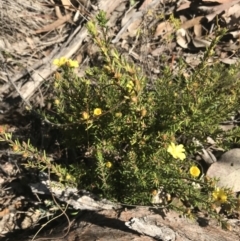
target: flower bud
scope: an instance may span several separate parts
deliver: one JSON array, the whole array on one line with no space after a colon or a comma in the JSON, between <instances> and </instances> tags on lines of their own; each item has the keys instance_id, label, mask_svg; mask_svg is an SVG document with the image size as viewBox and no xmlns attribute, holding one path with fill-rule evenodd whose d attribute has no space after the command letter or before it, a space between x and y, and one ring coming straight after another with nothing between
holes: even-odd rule
<instances>
[{"instance_id":1,"label":"flower bud","mask_svg":"<svg viewBox=\"0 0 240 241\"><path fill-rule=\"evenodd\" d=\"M145 108L141 110L141 117L145 117L147 114L147 110Z\"/></svg>"}]
</instances>

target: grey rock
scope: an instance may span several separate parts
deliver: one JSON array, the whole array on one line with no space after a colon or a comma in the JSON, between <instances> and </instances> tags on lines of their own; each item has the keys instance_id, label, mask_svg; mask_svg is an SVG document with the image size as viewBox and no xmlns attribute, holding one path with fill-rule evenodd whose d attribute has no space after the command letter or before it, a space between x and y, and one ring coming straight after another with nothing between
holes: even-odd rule
<instances>
[{"instance_id":1,"label":"grey rock","mask_svg":"<svg viewBox=\"0 0 240 241\"><path fill-rule=\"evenodd\" d=\"M225 187L232 188L234 192L239 192L240 190L240 148L235 148L224 153L219 159L219 160L211 165L207 172L207 176L214 178L213 177L220 179L217 185L220 187Z\"/></svg>"}]
</instances>

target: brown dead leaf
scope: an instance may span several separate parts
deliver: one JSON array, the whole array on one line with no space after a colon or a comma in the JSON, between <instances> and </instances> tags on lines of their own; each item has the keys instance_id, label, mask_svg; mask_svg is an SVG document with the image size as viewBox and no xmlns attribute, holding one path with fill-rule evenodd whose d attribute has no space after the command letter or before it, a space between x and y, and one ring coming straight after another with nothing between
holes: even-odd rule
<instances>
[{"instance_id":1,"label":"brown dead leaf","mask_svg":"<svg viewBox=\"0 0 240 241\"><path fill-rule=\"evenodd\" d=\"M72 5L70 0L61 0L62 4L65 9L70 9L70 8Z\"/></svg>"},{"instance_id":2,"label":"brown dead leaf","mask_svg":"<svg viewBox=\"0 0 240 241\"><path fill-rule=\"evenodd\" d=\"M234 16L234 20L233 18L231 22L235 21L236 25L240 24L239 23L240 11L240 4L237 4L233 6L229 8L229 9L226 15L229 16Z\"/></svg>"},{"instance_id":3,"label":"brown dead leaf","mask_svg":"<svg viewBox=\"0 0 240 241\"><path fill-rule=\"evenodd\" d=\"M71 18L72 14L70 13L66 15L50 24L45 26L41 29L35 31L35 34L46 32L52 31L53 30L57 28L66 22L70 20L71 20Z\"/></svg>"},{"instance_id":4,"label":"brown dead leaf","mask_svg":"<svg viewBox=\"0 0 240 241\"><path fill-rule=\"evenodd\" d=\"M153 1L154 0L145 0L141 6L140 6L139 10L143 10L147 8Z\"/></svg>"},{"instance_id":5,"label":"brown dead leaf","mask_svg":"<svg viewBox=\"0 0 240 241\"><path fill-rule=\"evenodd\" d=\"M202 0L202 2L209 2L222 3L220 4L231 2L234 0Z\"/></svg>"},{"instance_id":6,"label":"brown dead leaf","mask_svg":"<svg viewBox=\"0 0 240 241\"><path fill-rule=\"evenodd\" d=\"M142 21L142 19L135 19L135 21L134 21L129 25L127 29L128 29L129 35L130 36L132 37L135 36L138 30L138 28L140 25Z\"/></svg>"},{"instance_id":7,"label":"brown dead leaf","mask_svg":"<svg viewBox=\"0 0 240 241\"><path fill-rule=\"evenodd\" d=\"M201 20L205 17L204 16L201 16L194 18L187 21L182 24L181 28L186 29L190 28L196 25L200 24Z\"/></svg>"},{"instance_id":8,"label":"brown dead leaf","mask_svg":"<svg viewBox=\"0 0 240 241\"><path fill-rule=\"evenodd\" d=\"M55 6L55 11L56 15L58 18L59 19L63 17L63 15L62 14L59 6Z\"/></svg>"},{"instance_id":9,"label":"brown dead leaf","mask_svg":"<svg viewBox=\"0 0 240 241\"><path fill-rule=\"evenodd\" d=\"M201 6L198 8L207 12L211 13L210 15L214 14L214 16L215 16L223 12L223 11L226 12L228 11L230 7L240 2L240 0L233 0L229 2L224 2L226 3L222 4L215 6Z\"/></svg>"},{"instance_id":10,"label":"brown dead leaf","mask_svg":"<svg viewBox=\"0 0 240 241\"><path fill-rule=\"evenodd\" d=\"M194 25L194 33L197 37L201 37L202 35L202 25L201 24L198 24Z\"/></svg>"},{"instance_id":11,"label":"brown dead leaf","mask_svg":"<svg viewBox=\"0 0 240 241\"><path fill-rule=\"evenodd\" d=\"M186 9L190 7L191 2L187 1L188 2L185 2L178 7L176 11L180 11Z\"/></svg>"},{"instance_id":12,"label":"brown dead leaf","mask_svg":"<svg viewBox=\"0 0 240 241\"><path fill-rule=\"evenodd\" d=\"M3 217L11 212L10 211L8 208L6 208L1 211L0 212L0 217Z\"/></svg>"},{"instance_id":13,"label":"brown dead leaf","mask_svg":"<svg viewBox=\"0 0 240 241\"><path fill-rule=\"evenodd\" d=\"M164 53L165 52L171 50L172 52L175 47L176 49L176 42L170 42L169 44L165 44L160 46L161 47L158 47L152 51L151 50L151 55L154 56L158 56Z\"/></svg>"},{"instance_id":14,"label":"brown dead leaf","mask_svg":"<svg viewBox=\"0 0 240 241\"><path fill-rule=\"evenodd\" d=\"M159 24L158 24L154 37L157 37L162 35L171 34L174 28L172 24L170 22L166 21L164 22L163 22Z\"/></svg>"}]
</instances>

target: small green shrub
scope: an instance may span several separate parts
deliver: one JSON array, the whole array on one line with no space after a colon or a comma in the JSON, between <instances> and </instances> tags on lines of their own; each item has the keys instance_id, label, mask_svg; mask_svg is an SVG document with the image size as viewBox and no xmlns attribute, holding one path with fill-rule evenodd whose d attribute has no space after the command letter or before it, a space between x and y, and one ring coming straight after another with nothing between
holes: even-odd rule
<instances>
[{"instance_id":1,"label":"small green shrub","mask_svg":"<svg viewBox=\"0 0 240 241\"><path fill-rule=\"evenodd\" d=\"M208 135L218 141L218 145L226 147L229 142L239 137L239 127L228 133L222 131L219 127L219 123L238 110L240 94L240 78L234 78L238 69L238 65L227 68L219 63L209 66L207 62L223 32L221 32L206 52L201 64L193 71L187 71L187 67L184 62L180 63L178 76L174 77L167 65L163 70L160 78L151 83L143 71L133 64L125 60L111 44L107 34L106 19L104 13L100 12L96 20L88 22L87 28L94 42L99 48L101 55L98 66L91 67L86 71L85 76L80 78L75 74L74 69L78 64L74 61L62 58L54 62L61 68L56 72L54 85L56 99L54 100L56 115L47 117L60 126L63 138L63 144L84 156L82 161L75 161L66 172L66 168L54 169L54 163L51 163L51 170L64 181L70 180L81 188L97 193L102 196L125 204L142 205L158 204L176 208L189 215L193 215L193 211L196 207L207 212L212 215L217 215L215 207L227 202L233 211L236 207L236 199L229 189L216 189L217 182L204 176L204 171L199 164L194 161L193 155L199 148L192 140L196 140L205 146ZM180 206L170 202L174 199L181 200Z\"/></svg>"}]
</instances>

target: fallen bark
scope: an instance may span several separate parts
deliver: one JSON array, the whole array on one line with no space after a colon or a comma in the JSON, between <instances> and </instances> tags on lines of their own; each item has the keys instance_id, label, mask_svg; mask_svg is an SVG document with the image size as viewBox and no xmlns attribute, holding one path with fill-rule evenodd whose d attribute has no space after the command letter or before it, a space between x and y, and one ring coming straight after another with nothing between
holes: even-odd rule
<instances>
[{"instance_id":1,"label":"fallen bark","mask_svg":"<svg viewBox=\"0 0 240 241\"><path fill-rule=\"evenodd\" d=\"M62 184L55 181L50 181L48 178L47 174L43 173L42 172L40 178L42 179L40 183L30 184L29 185L33 193L39 195L37 194L44 195L54 195L57 199L70 205L75 209L78 210L89 210L93 211L104 210L110 210L117 209L121 208L121 205L117 204L116 204L105 199L100 199L96 196L84 190L78 190L77 188L67 187L63 186Z\"/></svg>"},{"instance_id":2,"label":"fallen bark","mask_svg":"<svg viewBox=\"0 0 240 241\"><path fill-rule=\"evenodd\" d=\"M130 220L125 223L129 228L143 234L153 237L158 240L169 241L231 241L240 240L240 220L229 220L229 223L231 223L232 231L224 231L221 227L217 226L216 222L210 220L204 226L200 226L200 217L199 222L182 217L177 213L173 211L168 212L165 216L158 213L153 214L150 210L139 208L141 209L129 211L121 214L121 219L126 220L132 217Z\"/></svg>"},{"instance_id":3,"label":"fallen bark","mask_svg":"<svg viewBox=\"0 0 240 241\"><path fill-rule=\"evenodd\" d=\"M132 210L123 211L119 218L128 228L134 230L140 234L149 236L162 241L231 241L240 240L240 220L229 220L233 231L226 231L217 225L216 221L212 220L208 220L199 217L197 221L182 217L180 214L173 211L165 212L160 212L161 209L144 207L138 207ZM62 187L59 183L51 181L51 184L46 175L43 174L41 183L36 185L30 184L33 193L44 194L50 194L50 191L57 198L62 201L67 203L76 209L96 211L105 210L102 214L113 217L115 212L123 207L121 205L105 200L100 200L95 196L88 192L80 191L80 192L75 188ZM114 218L118 219L116 214ZM51 186L51 191L49 188Z\"/></svg>"},{"instance_id":4,"label":"fallen bark","mask_svg":"<svg viewBox=\"0 0 240 241\"><path fill-rule=\"evenodd\" d=\"M34 69L33 73L29 72L31 75L31 80L30 80L24 84L19 88L17 92L21 93L21 99L28 100L38 89L47 78L57 70L56 66L50 64L55 59L65 56L66 58L70 58L79 50L82 45L83 41L87 38L88 34L87 30L85 26L81 27L78 27L76 31L69 37L69 41L61 46L59 52L51 56L51 59L48 58L48 62L43 63L40 59L37 69ZM101 0L98 4L100 9L106 12L108 17L114 9L123 1L121 0L114 1L114 4L112 4L112 0ZM14 80L19 79L19 74L13 78Z\"/></svg>"}]
</instances>

